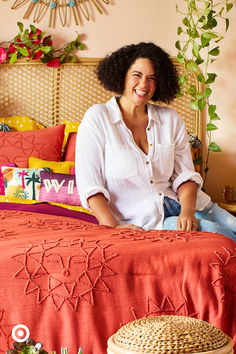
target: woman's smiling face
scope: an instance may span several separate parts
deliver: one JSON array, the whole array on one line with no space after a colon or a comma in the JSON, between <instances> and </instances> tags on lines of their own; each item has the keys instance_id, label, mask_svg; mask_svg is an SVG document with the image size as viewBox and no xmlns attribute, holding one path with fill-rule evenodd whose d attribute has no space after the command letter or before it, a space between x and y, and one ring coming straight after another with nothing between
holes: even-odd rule
<instances>
[{"instance_id":1,"label":"woman's smiling face","mask_svg":"<svg viewBox=\"0 0 236 354\"><path fill-rule=\"evenodd\" d=\"M156 78L153 67L152 63L149 59L145 58L138 58L131 66L126 74L124 95L123 96L135 105L140 106L144 105L152 98L154 93L156 89Z\"/></svg>"}]
</instances>

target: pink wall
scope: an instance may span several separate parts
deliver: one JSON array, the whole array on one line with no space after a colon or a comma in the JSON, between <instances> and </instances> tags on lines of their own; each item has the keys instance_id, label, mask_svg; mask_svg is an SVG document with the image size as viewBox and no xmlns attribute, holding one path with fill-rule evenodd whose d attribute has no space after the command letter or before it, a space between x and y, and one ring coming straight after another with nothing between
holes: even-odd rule
<instances>
[{"instance_id":1,"label":"pink wall","mask_svg":"<svg viewBox=\"0 0 236 354\"><path fill-rule=\"evenodd\" d=\"M59 14L54 28L48 28L49 18L49 9L37 26L48 34L52 34L56 48L75 38L77 32L81 34L81 39L86 45L86 49L78 55L84 57L102 57L111 51L125 44L142 41L153 41L175 57L176 53L174 44L177 38L176 29L180 21L175 9L176 2L180 5L185 3L184 0L168 0L164 1L148 0L110 0L110 5L105 5L102 0L98 0L103 7L105 13L101 15L95 8L91 0L87 0L89 10L93 17L88 22L81 14L78 27L76 26L73 18L69 17L68 26L62 27L59 20ZM236 185L236 132L234 123L236 115L236 102L235 98L236 88L236 5L230 13L231 24L223 42L221 55L211 70L217 72L218 76L214 89L212 104L217 104L217 112L223 119L217 123L219 130L213 133L214 139L220 146L224 152L210 154L210 169L206 186L207 191L214 200L221 200L223 187L227 184ZM17 21L23 22L26 28L33 23L33 13L27 21L22 19L30 1L16 10L11 10L14 0L0 1L0 20L1 26L0 41L12 39L18 30Z\"/></svg>"}]
</instances>

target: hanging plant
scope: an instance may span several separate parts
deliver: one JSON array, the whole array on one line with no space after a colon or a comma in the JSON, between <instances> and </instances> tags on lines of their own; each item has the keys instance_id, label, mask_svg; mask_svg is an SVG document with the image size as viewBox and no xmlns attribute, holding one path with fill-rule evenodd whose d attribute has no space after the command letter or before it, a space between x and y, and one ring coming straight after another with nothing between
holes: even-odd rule
<instances>
[{"instance_id":1,"label":"hanging plant","mask_svg":"<svg viewBox=\"0 0 236 354\"><path fill-rule=\"evenodd\" d=\"M19 32L12 41L4 42L0 43L0 63L4 63L8 58L11 65L15 63L18 59L23 58L30 60L37 60L39 59L49 67L57 67L64 63L69 62L75 62L77 61L76 57L72 55L74 50L84 50L84 44L80 41L80 37L81 36L77 35L76 39L70 42L65 44L62 48L55 50L52 42L51 35L45 36L45 32L43 32L39 29L32 25L28 26L31 28L24 30L24 27L22 23L18 22Z\"/></svg>"},{"instance_id":2,"label":"hanging plant","mask_svg":"<svg viewBox=\"0 0 236 354\"><path fill-rule=\"evenodd\" d=\"M217 152L222 151L215 141L212 140L212 132L217 129L216 121L221 119L216 110L216 105L212 104L210 100L212 92L211 86L215 81L218 74L209 72L209 65L216 60L220 53L220 42L225 38L218 30L219 24L223 21L225 24L225 33L229 27L229 18L226 16L234 5L227 0L218 1L210 0L184 0L186 9L182 10L176 5L176 11L183 16L182 23L177 29L177 33L179 37L175 44L178 51L177 60L184 65L184 74L180 76L179 81L181 89L180 94L186 93L190 94L191 98L190 105L191 109L202 111L206 106L207 110L207 117L206 130L208 138L208 148L206 161L197 161L204 164L204 184L209 170L208 164L210 151ZM203 86L205 90L199 91L195 85L188 83L188 70L195 72L198 80Z\"/></svg>"}]
</instances>

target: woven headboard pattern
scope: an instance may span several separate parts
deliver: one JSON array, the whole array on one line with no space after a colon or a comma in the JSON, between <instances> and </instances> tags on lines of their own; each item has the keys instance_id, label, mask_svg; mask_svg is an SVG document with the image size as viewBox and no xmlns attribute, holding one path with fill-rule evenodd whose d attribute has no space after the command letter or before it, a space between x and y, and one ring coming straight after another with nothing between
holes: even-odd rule
<instances>
[{"instance_id":1,"label":"woven headboard pattern","mask_svg":"<svg viewBox=\"0 0 236 354\"><path fill-rule=\"evenodd\" d=\"M5 64L0 64L0 117L6 116L27 115L48 127L59 123L65 120L80 121L88 108L94 104L99 103L103 103L110 99L113 95L111 92L107 92L99 83L94 72L99 59L95 59L81 58L78 63L65 64L57 68L50 68L40 62L36 62L28 61L18 62L13 65ZM198 111L194 111L189 108L189 104L190 96L185 95L174 100L170 106L176 109L184 117L187 127L188 133L197 134L202 139L201 117ZM177 61L173 59L179 74L184 69ZM198 82L194 74L191 74L191 83L197 84Z\"/></svg>"}]
</instances>

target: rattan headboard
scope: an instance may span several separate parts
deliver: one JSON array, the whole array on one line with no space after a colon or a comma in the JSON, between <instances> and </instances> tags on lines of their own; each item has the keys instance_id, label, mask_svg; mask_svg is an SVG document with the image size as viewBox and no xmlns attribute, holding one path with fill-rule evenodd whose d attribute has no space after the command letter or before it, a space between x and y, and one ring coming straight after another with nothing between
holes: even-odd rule
<instances>
[{"instance_id":1,"label":"rattan headboard","mask_svg":"<svg viewBox=\"0 0 236 354\"><path fill-rule=\"evenodd\" d=\"M105 102L111 98L112 94L101 87L94 72L99 59L95 58L93 59L83 58L77 63L61 65L59 68L50 68L40 62L26 61L18 62L13 65L5 63L0 65L0 117L26 115L38 121L48 127L59 123L65 120L82 120L84 113L92 104ZM202 130L201 117L198 111L194 111L190 109L188 103L191 97L186 95L175 99L170 106L174 108L182 115L185 120L188 132L192 134L197 134L200 139L202 139ZM179 73L183 70L182 66L175 60L173 59ZM196 85L199 83L193 73L190 80Z\"/></svg>"}]
</instances>

